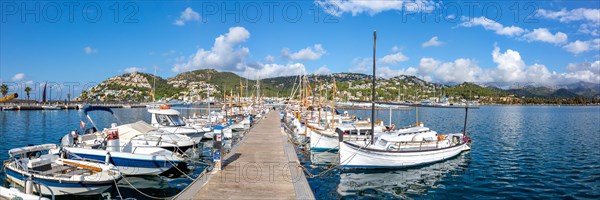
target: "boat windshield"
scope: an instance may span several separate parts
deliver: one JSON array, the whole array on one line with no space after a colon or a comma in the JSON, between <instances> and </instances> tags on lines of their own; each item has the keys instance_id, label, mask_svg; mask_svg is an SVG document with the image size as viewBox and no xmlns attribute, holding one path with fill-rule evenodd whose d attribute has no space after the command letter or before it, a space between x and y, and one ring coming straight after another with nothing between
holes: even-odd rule
<instances>
[{"instance_id":1,"label":"boat windshield","mask_svg":"<svg viewBox=\"0 0 600 200\"><path fill-rule=\"evenodd\" d=\"M181 118L177 115L169 115L169 119L170 117L172 124L173 122L173 126L181 126L185 125L185 124Z\"/></svg>"}]
</instances>

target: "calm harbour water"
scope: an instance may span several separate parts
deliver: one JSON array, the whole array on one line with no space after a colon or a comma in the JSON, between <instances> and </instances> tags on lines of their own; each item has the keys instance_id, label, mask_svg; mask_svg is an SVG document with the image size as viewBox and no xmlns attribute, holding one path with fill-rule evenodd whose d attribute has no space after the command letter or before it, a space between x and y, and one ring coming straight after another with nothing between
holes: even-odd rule
<instances>
[{"instance_id":1,"label":"calm harbour water","mask_svg":"<svg viewBox=\"0 0 600 200\"><path fill-rule=\"evenodd\" d=\"M473 139L472 150L450 160L422 167L397 170L386 170L342 171L335 169L320 177L308 178L317 199L411 198L418 199L470 199L555 198L600 199L600 119L600 107L580 107L496 106L485 106L475 110L470 110L467 130ZM60 137L72 130L78 129L83 113L76 110L60 110L58 111L14 111L0 112L0 160L6 160L9 149L30 144L57 143ZM148 194L165 197L175 195L192 181L184 177L143 176L127 178L135 187ZM419 118L429 127L441 133L462 131L464 115L464 109L419 109ZM337 153L319 153L299 150L300 161L313 175L337 165ZM150 116L145 109L114 109L119 124L134 122L140 120L149 121ZM414 110L410 111L393 111L393 123L398 126L411 124L415 122ZM122 180L119 184L119 190L124 196L139 199L149 199L137 192ZM99 127L106 127L116 120L107 114L97 114L92 116ZM200 173L205 165L198 163L192 165L194 178ZM389 124L389 111L379 111L378 118ZM355 114L360 117L370 117L370 111L348 111L351 115ZM116 198L118 192L114 189L104 194ZM206 160L209 149L204 147L201 160ZM199 111L183 110L182 115L187 116ZM91 199L102 199L102 195L85 197ZM0 175L0 179L4 180L4 175Z\"/></svg>"},{"instance_id":2,"label":"calm harbour water","mask_svg":"<svg viewBox=\"0 0 600 200\"><path fill-rule=\"evenodd\" d=\"M34 144L53 143L58 144L61 137L73 130L78 130L80 119L91 125L84 119L83 112L78 110L53 110L51 111L10 111L0 112L0 160L8 160L8 149ZM137 199L153 199L144 195L144 194L156 197L168 197L176 195L189 184L193 181L175 170L171 170L169 177L161 176L138 176L126 178L129 183L123 180L118 183L118 190L114 187L110 190L95 196L77 196L77 199L119 199L119 191L124 198ZM116 118L105 112L91 112L90 115L100 130L103 127L110 127L111 122L120 124L131 123L142 120L150 123L150 115L145 108L135 108L133 109L113 109ZM196 178L206 167L210 159L212 143L210 140L202 143L195 152L195 156L188 152L194 159L195 163L188 163L189 173L192 178ZM192 110L180 110L182 116L190 116L194 113L205 113L206 109L194 109ZM0 176L0 182L6 186L10 185L5 179L3 172ZM60 196L56 199L66 199L73 198L68 196ZM143 194L139 193L136 189L140 190ZM234 134L234 138L240 135Z\"/></svg>"},{"instance_id":3,"label":"calm harbour water","mask_svg":"<svg viewBox=\"0 0 600 200\"><path fill-rule=\"evenodd\" d=\"M552 198L571 199L600 199L600 107L578 107L506 106L485 106L475 110L469 110L468 132L473 138L472 150L446 161L422 167L397 170L377 170L341 171L336 169L326 175L308 179L317 199L411 198L418 199L544 199ZM441 133L462 131L464 117L464 109L422 109L418 110L420 119L427 126ZM337 154L300 151L301 162L314 175L339 164ZM406 125L415 123L415 110L410 111L393 111L393 123L397 125ZM352 114L370 119L371 111L348 111ZM379 111L378 118L389 124L389 111Z\"/></svg>"}]
</instances>

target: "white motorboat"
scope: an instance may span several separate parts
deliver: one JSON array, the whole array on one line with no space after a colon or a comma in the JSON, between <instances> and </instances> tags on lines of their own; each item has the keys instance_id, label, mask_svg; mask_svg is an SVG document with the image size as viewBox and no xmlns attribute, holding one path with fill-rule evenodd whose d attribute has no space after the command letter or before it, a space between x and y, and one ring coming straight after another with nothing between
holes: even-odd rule
<instances>
[{"instance_id":1,"label":"white motorboat","mask_svg":"<svg viewBox=\"0 0 600 200\"><path fill-rule=\"evenodd\" d=\"M108 189L118 182L122 177L120 172L116 170L115 166L108 164L104 164L96 162L61 158L60 154L61 150L56 144L44 144L42 145L28 146L9 150L10 160L6 166L6 174L8 179L26 188L26 182L31 178L33 186L41 188L40 193L47 195L87 195L98 194ZM36 185L33 181L38 182L48 187Z\"/></svg>"},{"instance_id":2,"label":"white motorboat","mask_svg":"<svg viewBox=\"0 0 600 200\"><path fill-rule=\"evenodd\" d=\"M45 110L58 110L62 109L61 107L54 105L42 105L44 106L40 106Z\"/></svg>"},{"instance_id":3,"label":"white motorboat","mask_svg":"<svg viewBox=\"0 0 600 200\"><path fill-rule=\"evenodd\" d=\"M160 147L172 151L184 152L195 145L195 142L190 137L180 134L161 131L147 123L142 121L118 126L113 123L110 129L105 128L101 131L97 131L95 124L88 114L90 111L105 111L110 113L114 116L113 112L110 108L99 106L88 106L84 108L84 113L93 126L92 128L86 130L84 134L80 136L74 135L74 137L78 137L78 142L87 146L93 146L100 145L105 142L104 139L109 131L118 130L121 146L131 144L135 147L149 146L154 147Z\"/></svg>"},{"instance_id":4,"label":"white motorboat","mask_svg":"<svg viewBox=\"0 0 600 200\"><path fill-rule=\"evenodd\" d=\"M148 112L151 113L151 125L159 130L161 130L170 133L182 134L195 139L197 141L199 141L207 131L205 129L193 127L185 123L180 116L180 112L176 110L170 108L170 106L166 106L162 105L157 109L148 109Z\"/></svg>"}]
</instances>

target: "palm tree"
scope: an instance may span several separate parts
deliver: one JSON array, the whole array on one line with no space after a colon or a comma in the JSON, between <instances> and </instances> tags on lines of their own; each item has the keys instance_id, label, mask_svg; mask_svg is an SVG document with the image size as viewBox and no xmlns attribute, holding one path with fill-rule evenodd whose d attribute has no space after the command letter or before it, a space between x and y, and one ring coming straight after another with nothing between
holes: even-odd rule
<instances>
[{"instance_id":1,"label":"palm tree","mask_svg":"<svg viewBox=\"0 0 600 200\"><path fill-rule=\"evenodd\" d=\"M0 93L1 93L4 98L8 92L8 86L6 84L2 84L1 86L0 84Z\"/></svg>"},{"instance_id":2,"label":"palm tree","mask_svg":"<svg viewBox=\"0 0 600 200\"><path fill-rule=\"evenodd\" d=\"M26 93L28 103L29 103L30 97L30 93L32 89L31 88L27 86L24 90Z\"/></svg>"},{"instance_id":3,"label":"palm tree","mask_svg":"<svg viewBox=\"0 0 600 200\"><path fill-rule=\"evenodd\" d=\"M0 87L0 93L1 93L4 98L8 92L8 86L6 84L2 84Z\"/></svg>"}]
</instances>

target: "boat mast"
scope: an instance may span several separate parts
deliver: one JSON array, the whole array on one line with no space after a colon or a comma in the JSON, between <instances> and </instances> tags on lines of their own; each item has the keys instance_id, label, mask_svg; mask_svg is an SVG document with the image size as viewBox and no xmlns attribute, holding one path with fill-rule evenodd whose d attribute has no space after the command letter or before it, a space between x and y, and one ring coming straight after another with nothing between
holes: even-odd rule
<instances>
[{"instance_id":1,"label":"boat mast","mask_svg":"<svg viewBox=\"0 0 600 200\"><path fill-rule=\"evenodd\" d=\"M336 88L336 84L335 77L333 77L333 83L332 92L333 90L332 97L332 111L331 109L332 117L332 123L331 121L332 126L331 130L335 131L335 98Z\"/></svg>"},{"instance_id":2,"label":"boat mast","mask_svg":"<svg viewBox=\"0 0 600 200\"><path fill-rule=\"evenodd\" d=\"M210 91L211 93L211 89L210 85L207 84L208 91L207 98L208 106L207 104L208 120L210 124L211 120L211 114L210 110L211 108L210 106L211 102L210 98L211 94Z\"/></svg>"},{"instance_id":3,"label":"boat mast","mask_svg":"<svg viewBox=\"0 0 600 200\"><path fill-rule=\"evenodd\" d=\"M152 100L155 101L157 100L155 98L156 94L156 88L155 90L156 86L156 67L155 65L154 70L153 83L153 87Z\"/></svg>"},{"instance_id":4,"label":"boat mast","mask_svg":"<svg viewBox=\"0 0 600 200\"><path fill-rule=\"evenodd\" d=\"M373 34L374 38L373 55L373 68L372 87L372 100L371 119L371 144L374 144L374 134L375 114L375 103L376 91L375 87L376 79L376 32L375 30Z\"/></svg>"}]
</instances>

